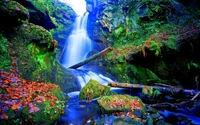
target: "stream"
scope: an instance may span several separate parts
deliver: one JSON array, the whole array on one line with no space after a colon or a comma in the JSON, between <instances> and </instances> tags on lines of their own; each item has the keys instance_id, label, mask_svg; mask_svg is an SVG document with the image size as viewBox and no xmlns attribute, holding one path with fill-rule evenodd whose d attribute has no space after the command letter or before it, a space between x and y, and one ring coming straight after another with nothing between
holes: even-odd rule
<instances>
[{"instance_id":1,"label":"stream","mask_svg":"<svg viewBox=\"0 0 200 125\"><path fill-rule=\"evenodd\" d=\"M84 13L83 16L78 16L76 19L75 23L74 28L71 34L68 38L65 45L60 57L60 61L62 65L66 68L67 68L82 61L88 57L88 53L92 51L94 48L93 49L93 44L90 38L88 37L86 27L87 29L87 23L88 13ZM79 92L80 91L78 91L74 92L68 93L69 99L65 106L65 111L64 115L60 118L59 125L78 125L89 124L92 120L99 119L105 117L100 113L96 100L94 100L91 102L79 102L78 98ZM181 125L188 124L186 120L190 120L190 124L199 125L200 125L200 118L188 112L184 109L178 109L174 110L160 110L158 111L165 120L170 123L176 125ZM91 79L93 79L106 86L108 82L112 82L113 80L102 74L100 72L98 73L88 70L83 66L83 67L81 67L76 70L70 70L76 77L79 82L81 88ZM135 91L128 89L122 89L112 88L111 90L119 94L128 94L133 96L137 96L140 97L145 104L145 101L142 97L141 90L137 91ZM158 100L161 102L166 100Z\"/></svg>"},{"instance_id":2,"label":"stream","mask_svg":"<svg viewBox=\"0 0 200 125\"><path fill-rule=\"evenodd\" d=\"M79 92L80 91L78 91L74 92L68 93L69 98L70 98L68 102L66 104L65 111L65 115L60 118L59 125L89 125L91 121L96 120L98 120L102 118L106 118L109 116L104 116L100 111L96 101L95 99L91 102L79 102L78 98ZM164 120L172 125L200 125L200 118L191 113L189 113L186 109L180 108L176 108L178 109L170 110L158 110L158 111L162 117L162 119L166 119ZM143 99L141 95L142 95L140 90L136 90L117 88L112 88L111 90L119 94L128 94L133 96L137 96ZM160 102L163 102L167 100L165 100L160 100ZM112 123L108 124L106 125L112 125ZM145 103L145 100L142 101Z\"/></svg>"}]
</instances>

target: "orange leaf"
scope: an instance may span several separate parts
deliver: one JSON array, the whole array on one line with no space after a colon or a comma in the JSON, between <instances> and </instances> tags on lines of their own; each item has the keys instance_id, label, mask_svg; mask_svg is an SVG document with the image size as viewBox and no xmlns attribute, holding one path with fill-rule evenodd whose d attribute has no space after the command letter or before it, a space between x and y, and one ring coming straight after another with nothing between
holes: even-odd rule
<instances>
[{"instance_id":1,"label":"orange leaf","mask_svg":"<svg viewBox=\"0 0 200 125\"><path fill-rule=\"evenodd\" d=\"M15 110L20 108L21 104L19 101L18 103L14 103L11 107L11 109Z\"/></svg>"}]
</instances>

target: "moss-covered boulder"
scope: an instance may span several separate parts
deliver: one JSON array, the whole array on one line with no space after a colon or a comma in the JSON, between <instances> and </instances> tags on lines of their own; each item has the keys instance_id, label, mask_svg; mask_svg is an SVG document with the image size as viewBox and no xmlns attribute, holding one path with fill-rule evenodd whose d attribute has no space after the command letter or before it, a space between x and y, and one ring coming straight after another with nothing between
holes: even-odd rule
<instances>
[{"instance_id":1,"label":"moss-covered boulder","mask_svg":"<svg viewBox=\"0 0 200 125\"><path fill-rule=\"evenodd\" d=\"M55 83L59 85L63 91L67 93L68 92L79 90L79 86L75 83L75 79L73 75L66 69L61 66L56 60L56 56L55 49L57 43L52 37L51 33L49 32L41 26L26 22L25 21L22 25L12 29L14 29L12 34L6 35L2 35L0 36L1 44L1 54L4 54L0 56L2 60L1 67L2 70L15 72L23 78L40 82L44 82Z\"/></svg>"},{"instance_id":2,"label":"moss-covered boulder","mask_svg":"<svg viewBox=\"0 0 200 125\"><path fill-rule=\"evenodd\" d=\"M29 13L27 9L23 6L17 2L15 1L7 1L1 0L0 3L0 14L1 12L0 16L1 20L0 21L0 29L5 30L7 30L13 27L14 26L16 26L22 24L22 22L29 19Z\"/></svg>"},{"instance_id":3,"label":"moss-covered boulder","mask_svg":"<svg viewBox=\"0 0 200 125\"><path fill-rule=\"evenodd\" d=\"M101 109L102 113L109 114L116 112L125 112L134 111L135 109L139 109L144 111L145 110L145 106L141 100L140 98L128 95L124 95L116 94L118 95L103 96L101 99L97 100L98 103Z\"/></svg>"},{"instance_id":4,"label":"moss-covered boulder","mask_svg":"<svg viewBox=\"0 0 200 125\"><path fill-rule=\"evenodd\" d=\"M104 95L109 94L111 93L110 88L109 86L105 86L99 83L95 80L91 79L80 91L79 98L80 101L91 101L93 99L100 97Z\"/></svg>"},{"instance_id":5,"label":"moss-covered boulder","mask_svg":"<svg viewBox=\"0 0 200 125\"><path fill-rule=\"evenodd\" d=\"M39 25L43 27L48 30L55 28L56 28L56 24L55 26L54 22L49 13L49 11L46 6L45 6L41 3L37 1L31 0L15 0L17 1L25 7L27 8L30 15L30 17L29 22L33 23L37 25Z\"/></svg>"},{"instance_id":6,"label":"moss-covered boulder","mask_svg":"<svg viewBox=\"0 0 200 125\"><path fill-rule=\"evenodd\" d=\"M54 84L40 83L33 81L23 79L14 75L14 74L2 71L0 71L1 73L0 82L1 80L0 89L1 87L0 94L1 99L0 102L0 124L2 125L33 124L38 125L42 124L49 125L56 123L57 122L64 111L64 106L66 99L63 93L58 86Z\"/></svg>"}]
</instances>

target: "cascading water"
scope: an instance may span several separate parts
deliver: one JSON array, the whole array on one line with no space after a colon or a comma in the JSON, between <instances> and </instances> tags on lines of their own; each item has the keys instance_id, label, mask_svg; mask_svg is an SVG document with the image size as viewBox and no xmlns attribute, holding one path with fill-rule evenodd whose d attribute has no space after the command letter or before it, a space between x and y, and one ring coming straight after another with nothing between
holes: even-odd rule
<instances>
[{"instance_id":1,"label":"cascading water","mask_svg":"<svg viewBox=\"0 0 200 125\"><path fill-rule=\"evenodd\" d=\"M77 17L74 28L71 35L68 38L64 47L63 52L61 55L62 60L61 64L65 67L67 68L73 65L86 59L88 53L93 49L92 46L92 42L88 36L86 31L87 25L87 21L88 13L86 13L82 16ZM78 99L79 91L75 92L67 93L68 97L69 95L69 100L67 103L65 111L65 115L61 117L59 125L71 124L72 125L81 125L85 124L92 119L99 119L99 114L101 114L97 111L99 110L97 105L95 102L87 103L80 103ZM85 69L75 69L77 70L72 70L72 72L77 78L79 82L81 89L90 79L94 79L96 80L102 84L106 84L107 82L111 82L112 80L104 76ZM195 124L200 124L200 119L197 117L193 117L192 114L187 114L187 111L180 109L182 110L178 111L180 110L172 112L165 110L159 110L159 113L163 115L165 118L170 119L180 118L180 116L188 117L192 119L192 123ZM134 96L138 96L142 98L141 94L142 95L141 91L132 91L128 89L115 89L115 92L119 94L128 94ZM80 5L82 4L77 4L75 3L79 0L71 0L71 2L74 2L76 6ZM179 119L177 119L177 124L180 124ZM108 124L111 124L110 120L108 120ZM78 15L82 15L82 12L81 14ZM152 114L155 116L157 115ZM78 1L81 2L81 0Z\"/></svg>"},{"instance_id":2,"label":"cascading water","mask_svg":"<svg viewBox=\"0 0 200 125\"><path fill-rule=\"evenodd\" d=\"M82 16L79 16L77 17L75 22L75 26L73 30L71 35L68 37L67 42L65 45L63 53L61 55L63 58L63 63L62 63L64 67L68 68L68 67L73 65L77 63L86 59L87 54L92 50L92 44L90 39L87 34L86 27L87 25L88 13L86 13Z\"/></svg>"},{"instance_id":3,"label":"cascading water","mask_svg":"<svg viewBox=\"0 0 200 125\"><path fill-rule=\"evenodd\" d=\"M69 36L65 45L62 53L61 54L61 64L65 67L67 68L82 61L87 58L87 54L92 50L92 42L90 38L88 37L87 32L87 25L88 13L86 13L82 16L78 16L76 19L74 28L70 36ZM101 74L93 73L95 72L84 70L80 70L80 69L78 70L72 70L72 71L77 78L79 82L81 89L90 79L94 79L104 85L112 81L111 79L106 77Z\"/></svg>"}]
</instances>

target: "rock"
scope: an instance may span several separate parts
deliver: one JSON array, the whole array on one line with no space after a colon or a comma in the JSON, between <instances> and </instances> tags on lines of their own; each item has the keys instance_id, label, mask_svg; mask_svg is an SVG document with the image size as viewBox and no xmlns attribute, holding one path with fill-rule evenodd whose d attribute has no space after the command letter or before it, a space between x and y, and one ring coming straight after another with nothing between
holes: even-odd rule
<instances>
[{"instance_id":1,"label":"rock","mask_svg":"<svg viewBox=\"0 0 200 125\"><path fill-rule=\"evenodd\" d=\"M17 1L28 9L30 16L29 22L34 24L39 25L43 27L48 30L55 28L56 28L56 26L52 20L49 13L48 9L41 3L36 1L24 0L15 0Z\"/></svg>"},{"instance_id":2,"label":"rock","mask_svg":"<svg viewBox=\"0 0 200 125\"><path fill-rule=\"evenodd\" d=\"M3 46L8 48L8 51L3 51L4 49L1 51L7 56L1 57L3 58L5 63L1 63L1 67L3 71L4 70L9 71L12 65L12 58L16 59L15 64L14 62L18 75L19 75L23 78L40 82L48 82L58 84L65 93L66 93L79 90L79 86L75 83L75 79L73 75L67 70L60 65L56 60L56 54L54 50L56 46L55 45L55 40L53 40L52 35L45 29L41 26L36 25L31 23L24 23L24 24L17 27L15 29L12 34L7 41L1 41L1 44L3 44ZM3 38L0 40L4 40Z\"/></svg>"},{"instance_id":3,"label":"rock","mask_svg":"<svg viewBox=\"0 0 200 125\"><path fill-rule=\"evenodd\" d=\"M63 49L64 46L67 38L71 32L73 28L73 24L74 24L76 18L76 14L72 8L66 4L64 3L58 2L54 8L56 9L52 9L52 15L51 15L54 19L57 25L57 27L55 29L51 31L53 38L57 40L58 42L58 46Z\"/></svg>"},{"instance_id":4,"label":"rock","mask_svg":"<svg viewBox=\"0 0 200 125\"><path fill-rule=\"evenodd\" d=\"M7 1L7 2L3 0L0 0L3 2L0 5L0 18L1 18L0 22L1 26L0 24L0 31L1 29L4 30L8 30L15 26L22 24L23 22L24 21L29 19L29 13L27 9L23 6L17 2L15 1Z\"/></svg>"},{"instance_id":5,"label":"rock","mask_svg":"<svg viewBox=\"0 0 200 125\"><path fill-rule=\"evenodd\" d=\"M11 73L1 71L1 75L0 79L2 84L0 84L0 88L6 91L6 93L0 93L1 98L0 103L0 124L4 125L4 124L8 125L19 124L41 124L50 125L56 123L59 119L64 110L64 106L66 99L63 93L57 85L53 84L41 83L36 83L38 82L28 80L15 76Z\"/></svg>"},{"instance_id":6,"label":"rock","mask_svg":"<svg viewBox=\"0 0 200 125\"><path fill-rule=\"evenodd\" d=\"M137 121L127 117L123 118L122 118L118 116L108 116L104 118L99 119L101 120L96 120L92 122L91 123L91 124L102 125L102 124L107 125L143 125L143 123L139 121Z\"/></svg>"},{"instance_id":7,"label":"rock","mask_svg":"<svg viewBox=\"0 0 200 125\"><path fill-rule=\"evenodd\" d=\"M111 93L110 88L111 87L102 85L95 80L91 79L80 91L79 98L80 101L91 101L91 100L102 96L107 94Z\"/></svg>"},{"instance_id":8,"label":"rock","mask_svg":"<svg viewBox=\"0 0 200 125\"><path fill-rule=\"evenodd\" d=\"M141 99L135 96L135 97L128 95L112 95L110 96L103 96L101 99L97 100L98 103L101 109L102 113L109 114L116 112L127 112L137 110L135 109L145 110L145 106L141 100Z\"/></svg>"},{"instance_id":9,"label":"rock","mask_svg":"<svg viewBox=\"0 0 200 125\"><path fill-rule=\"evenodd\" d=\"M9 42L5 36L0 33L0 58L1 62L0 65L0 69L4 69L5 71L9 71L11 67L11 61L12 63L11 58L9 51L10 49Z\"/></svg>"}]
</instances>

